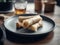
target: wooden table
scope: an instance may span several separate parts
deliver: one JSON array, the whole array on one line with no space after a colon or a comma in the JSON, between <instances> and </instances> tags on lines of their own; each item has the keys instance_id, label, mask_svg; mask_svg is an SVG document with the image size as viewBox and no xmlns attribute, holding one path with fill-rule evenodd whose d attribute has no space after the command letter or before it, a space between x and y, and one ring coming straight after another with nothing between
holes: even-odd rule
<instances>
[{"instance_id":1,"label":"wooden table","mask_svg":"<svg viewBox=\"0 0 60 45\"><path fill-rule=\"evenodd\" d=\"M60 12L60 7L56 6L55 5L55 10L54 14L52 13L47 13L43 16L46 16L50 18L55 21L56 27L55 25L55 29L51 32L49 34L46 38L40 41L37 41L33 43L25 44L20 44L14 43L6 39L4 42L4 45L60 45L60 14L59 10ZM32 7L30 9L34 8L34 4L30 4L28 6L30 5ZM34 13L33 11L34 11L34 9L32 12L29 12L32 13L33 12ZM29 9L26 10L29 11ZM6 14L9 15L11 14Z\"/></svg>"}]
</instances>

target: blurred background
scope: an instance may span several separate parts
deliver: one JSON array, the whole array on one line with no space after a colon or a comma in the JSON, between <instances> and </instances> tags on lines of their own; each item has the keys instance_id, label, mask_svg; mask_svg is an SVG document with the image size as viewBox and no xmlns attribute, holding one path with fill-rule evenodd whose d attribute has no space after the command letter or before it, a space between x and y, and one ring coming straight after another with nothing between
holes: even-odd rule
<instances>
[{"instance_id":1,"label":"blurred background","mask_svg":"<svg viewBox=\"0 0 60 45\"><path fill-rule=\"evenodd\" d=\"M34 8L35 12L39 13L43 13L41 12L46 13L54 12L55 11L55 7L57 6L58 6L60 7L60 0L25 0L29 3L34 3L34 7L32 6L28 7L31 8L31 7L35 8L35 10ZM4 13L13 11L13 5L15 4L12 2L16 0L1 0L0 1L0 13ZM46 7L43 6L41 1L46 1L43 3L45 6ZM60 11L59 8L56 10ZM18 1L20 0L17 0ZM9 7L9 8L8 9L8 7ZM30 10L30 12L31 12L31 11ZM55 5L56 5L56 6L55 6Z\"/></svg>"}]
</instances>

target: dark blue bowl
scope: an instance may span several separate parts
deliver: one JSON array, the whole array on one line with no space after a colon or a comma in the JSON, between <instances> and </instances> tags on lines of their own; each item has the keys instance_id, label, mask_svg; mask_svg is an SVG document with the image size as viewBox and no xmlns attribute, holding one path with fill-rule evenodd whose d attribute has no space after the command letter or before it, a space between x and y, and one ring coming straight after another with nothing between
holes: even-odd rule
<instances>
[{"instance_id":1,"label":"dark blue bowl","mask_svg":"<svg viewBox=\"0 0 60 45\"><path fill-rule=\"evenodd\" d=\"M12 2L0 2L0 11L8 11L12 9Z\"/></svg>"},{"instance_id":2,"label":"dark blue bowl","mask_svg":"<svg viewBox=\"0 0 60 45\"><path fill-rule=\"evenodd\" d=\"M56 0L58 6L60 6L60 0Z\"/></svg>"}]
</instances>

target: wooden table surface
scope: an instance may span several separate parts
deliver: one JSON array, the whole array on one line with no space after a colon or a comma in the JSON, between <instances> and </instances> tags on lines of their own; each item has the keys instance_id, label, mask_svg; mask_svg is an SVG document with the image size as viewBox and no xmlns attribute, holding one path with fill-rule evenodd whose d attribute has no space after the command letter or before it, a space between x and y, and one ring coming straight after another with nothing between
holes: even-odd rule
<instances>
[{"instance_id":1,"label":"wooden table surface","mask_svg":"<svg viewBox=\"0 0 60 45\"><path fill-rule=\"evenodd\" d=\"M4 45L60 45L60 14L59 10L60 12L60 7L56 6L55 5L55 10L54 14L52 13L47 13L43 16L46 16L52 19L53 21L54 19L55 25L56 23L55 29L51 32L49 34L46 38L40 41L40 40L33 43L26 44L22 44L14 43L6 39L4 42ZM11 13L9 14L5 14L8 15L13 14ZM29 5L32 6L33 6L33 4ZM27 8L27 10L28 10L28 9Z\"/></svg>"}]
</instances>

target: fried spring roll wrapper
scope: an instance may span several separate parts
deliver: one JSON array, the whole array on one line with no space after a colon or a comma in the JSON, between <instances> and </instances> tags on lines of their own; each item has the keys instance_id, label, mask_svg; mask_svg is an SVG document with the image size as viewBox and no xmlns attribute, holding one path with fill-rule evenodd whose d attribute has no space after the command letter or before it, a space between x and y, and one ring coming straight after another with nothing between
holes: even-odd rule
<instances>
[{"instance_id":1,"label":"fried spring roll wrapper","mask_svg":"<svg viewBox=\"0 0 60 45\"><path fill-rule=\"evenodd\" d=\"M11 16L5 16L4 15L5 19L7 19Z\"/></svg>"},{"instance_id":2,"label":"fried spring roll wrapper","mask_svg":"<svg viewBox=\"0 0 60 45\"><path fill-rule=\"evenodd\" d=\"M32 31L37 31L39 27L42 27L42 20L39 21L39 22L30 26L29 29Z\"/></svg>"},{"instance_id":3,"label":"fried spring roll wrapper","mask_svg":"<svg viewBox=\"0 0 60 45\"><path fill-rule=\"evenodd\" d=\"M34 16L19 16L19 21L21 22L26 19L32 18Z\"/></svg>"},{"instance_id":4,"label":"fried spring roll wrapper","mask_svg":"<svg viewBox=\"0 0 60 45\"><path fill-rule=\"evenodd\" d=\"M23 21L23 27L26 28L27 28L31 25L39 21L39 20L43 20L42 19L39 15L35 16L33 18L27 19Z\"/></svg>"},{"instance_id":5,"label":"fried spring roll wrapper","mask_svg":"<svg viewBox=\"0 0 60 45\"><path fill-rule=\"evenodd\" d=\"M0 16L4 17L4 19L7 19L11 16L7 16L3 14L0 14Z\"/></svg>"},{"instance_id":6,"label":"fried spring roll wrapper","mask_svg":"<svg viewBox=\"0 0 60 45\"><path fill-rule=\"evenodd\" d=\"M18 28L21 28L22 27L22 23L18 21L16 24L17 29Z\"/></svg>"}]
</instances>

